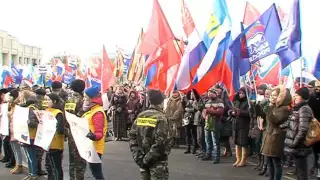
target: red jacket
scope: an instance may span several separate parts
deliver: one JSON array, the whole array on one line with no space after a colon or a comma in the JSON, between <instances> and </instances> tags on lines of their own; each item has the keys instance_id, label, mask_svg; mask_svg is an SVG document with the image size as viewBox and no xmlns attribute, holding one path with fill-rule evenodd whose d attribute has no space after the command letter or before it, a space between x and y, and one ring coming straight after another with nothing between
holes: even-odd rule
<instances>
[{"instance_id":1,"label":"red jacket","mask_svg":"<svg viewBox=\"0 0 320 180\"><path fill-rule=\"evenodd\" d=\"M95 139L96 141L101 140L104 136L104 114L100 112L98 112L92 116L92 120L95 130L95 132L91 132L95 134L96 139ZM92 103L94 103L98 105L103 105L103 102L101 96L93 98L92 99Z\"/></svg>"}]
</instances>

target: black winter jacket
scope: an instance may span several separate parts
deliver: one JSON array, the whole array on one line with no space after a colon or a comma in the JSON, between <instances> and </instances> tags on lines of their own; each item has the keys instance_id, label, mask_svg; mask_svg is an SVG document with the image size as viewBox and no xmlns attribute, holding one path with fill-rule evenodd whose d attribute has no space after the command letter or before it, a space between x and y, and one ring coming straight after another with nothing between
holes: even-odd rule
<instances>
[{"instance_id":1,"label":"black winter jacket","mask_svg":"<svg viewBox=\"0 0 320 180\"><path fill-rule=\"evenodd\" d=\"M289 117L289 121L288 128L286 133L285 146L285 153L292 155L296 157L305 157L312 153L312 149L304 144L305 139L308 131L310 122L313 118L313 113L307 102L303 102L303 103L296 105L293 109L292 115Z\"/></svg>"}]
</instances>

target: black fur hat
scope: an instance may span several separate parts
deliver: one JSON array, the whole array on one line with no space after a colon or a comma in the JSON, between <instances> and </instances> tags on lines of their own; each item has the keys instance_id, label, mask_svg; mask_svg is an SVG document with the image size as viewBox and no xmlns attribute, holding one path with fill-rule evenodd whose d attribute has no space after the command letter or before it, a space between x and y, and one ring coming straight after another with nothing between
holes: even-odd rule
<instances>
[{"instance_id":1,"label":"black fur hat","mask_svg":"<svg viewBox=\"0 0 320 180\"><path fill-rule=\"evenodd\" d=\"M83 80L77 79L73 81L72 82L70 86L70 87L74 92L83 93L83 92L85 88L85 82Z\"/></svg>"}]
</instances>

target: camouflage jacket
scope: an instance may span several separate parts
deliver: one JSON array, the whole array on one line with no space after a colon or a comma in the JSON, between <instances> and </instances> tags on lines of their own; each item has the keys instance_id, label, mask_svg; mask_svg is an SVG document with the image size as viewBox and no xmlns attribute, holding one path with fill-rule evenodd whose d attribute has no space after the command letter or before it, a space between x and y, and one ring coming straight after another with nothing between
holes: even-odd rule
<instances>
[{"instance_id":1,"label":"camouflage jacket","mask_svg":"<svg viewBox=\"0 0 320 180\"><path fill-rule=\"evenodd\" d=\"M81 117L83 114L84 113L82 108L83 104L83 96L80 94L76 92L72 91L69 92L71 93L69 93L65 103L65 107L64 107L67 112L77 115L79 117Z\"/></svg>"},{"instance_id":2,"label":"camouflage jacket","mask_svg":"<svg viewBox=\"0 0 320 180\"><path fill-rule=\"evenodd\" d=\"M134 122L130 131L129 136L129 144L134 160L139 167L151 167L155 163L161 161L166 161L170 152L171 145L172 141L168 119L165 116L164 112L157 107L151 106L149 110L144 111L139 114L137 118Z\"/></svg>"}]
</instances>

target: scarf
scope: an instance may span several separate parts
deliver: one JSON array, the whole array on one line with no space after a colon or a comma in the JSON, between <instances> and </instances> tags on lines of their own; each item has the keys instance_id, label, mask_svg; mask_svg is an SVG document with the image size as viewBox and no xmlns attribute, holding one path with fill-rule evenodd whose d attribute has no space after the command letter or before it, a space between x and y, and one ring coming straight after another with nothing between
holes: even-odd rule
<instances>
[{"instance_id":1,"label":"scarf","mask_svg":"<svg viewBox=\"0 0 320 180\"><path fill-rule=\"evenodd\" d=\"M85 101L83 103L83 109L85 112L89 111L92 107L96 105L96 103Z\"/></svg>"}]
</instances>

